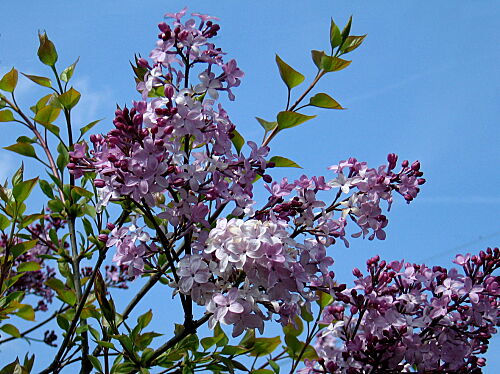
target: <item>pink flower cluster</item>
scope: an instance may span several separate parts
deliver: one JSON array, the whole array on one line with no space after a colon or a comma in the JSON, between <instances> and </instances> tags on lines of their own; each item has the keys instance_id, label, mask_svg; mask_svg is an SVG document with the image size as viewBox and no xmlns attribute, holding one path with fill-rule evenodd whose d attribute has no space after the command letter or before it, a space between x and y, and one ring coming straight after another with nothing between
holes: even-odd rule
<instances>
[{"instance_id":1,"label":"pink flower cluster","mask_svg":"<svg viewBox=\"0 0 500 374\"><path fill-rule=\"evenodd\" d=\"M293 221L295 228L294 235L301 233L308 233L317 237L327 246L335 242L336 238L341 238L348 247L345 229L349 217L362 231L352 234L353 237L366 236L371 240L376 238L383 240L386 236L384 229L388 223L387 217L383 214L380 204L383 200L387 201L389 210L393 200L393 191L401 194L408 203L418 195L419 186L425 183L425 179L421 178L423 174L420 170L420 163L416 160L410 167L408 161L403 161L398 172L394 171L397 160L397 154L388 154L388 165L382 165L376 169L368 167L366 162L360 162L352 158L330 167L337 175L335 179L325 182L325 176L309 178L305 175L291 184L286 177L280 183L274 182L269 186L265 186L271 195L266 206L254 215L260 219ZM317 197L319 191L338 190L336 198L329 206ZM284 197L291 195L294 191L297 195L285 203Z\"/></svg>"},{"instance_id":2,"label":"pink flower cluster","mask_svg":"<svg viewBox=\"0 0 500 374\"><path fill-rule=\"evenodd\" d=\"M228 220L224 218L218 220L215 228L211 229L206 248L199 254L187 255L180 261L179 284L174 284L182 293L191 295L193 301L206 306L207 311L213 313L210 322L211 328L218 322L234 325L233 336L241 334L245 328L256 328L263 329L263 320L269 320L275 313L283 325L290 323L299 311L299 304L315 299L315 294L311 285L324 287L332 283L327 269L334 261L326 255L326 248L316 240L308 238L301 244L290 238L285 222L264 221L252 219L245 221L238 219Z\"/></svg>"},{"instance_id":3,"label":"pink flower cluster","mask_svg":"<svg viewBox=\"0 0 500 374\"><path fill-rule=\"evenodd\" d=\"M344 284L339 284L326 291L331 293L335 302L324 309L322 323L328 326L317 335L316 349L320 358L318 361L308 362L302 373L362 373L374 372L396 373L409 371L413 368L420 372L481 372L477 369L485 365L485 359L479 356L487 351L489 340L496 331L496 327L500 322L500 278L492 273L500 267L500 252L498 248L489 249L477 255L458 255L454 262L462 267L463 275L453 268L449 270L441 267L430 267L397 261L386 263L377 256L367 261L367 275L357 269L352 272L357 278L355 287L349 288Z\"/></svg>"}]
</instances>

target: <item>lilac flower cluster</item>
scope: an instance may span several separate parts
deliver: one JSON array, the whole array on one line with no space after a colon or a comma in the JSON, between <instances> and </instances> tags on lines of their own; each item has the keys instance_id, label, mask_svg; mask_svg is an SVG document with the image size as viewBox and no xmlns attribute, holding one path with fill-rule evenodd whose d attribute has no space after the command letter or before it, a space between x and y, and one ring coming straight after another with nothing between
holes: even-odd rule
<instances>
[{"instance_id":1,"label":"lilac flower cluster","mask_svg":"<svg viewBox=\"0 0 500 374\"><path fill-rule=\"evenodd\" d=\"M75 145L68 168L77 178L89 172L97 172L97 178L93 181L101 194L100 207L105 207L110 201L126 198L151 207L158 207L162 210L157 216L183 235L190 234L202 245L207 235L204 229L208 227L209 206L221 209L231 202L236 203L232 214L237 216L251 212L253 202L252 183L258 175L265 176L265 171L268 166L265 157L270 149L248 142L251 153L247 156L233 152L231 139L235 136L235 127L220 104L215 107L215 101L220 91L225 91L234 99L231 88L238 86L243 73L238 68L234 59L224 64L222 51L209 42L219 28L208 16L198 15L201 21L197 27L193 18L182 24L179 19L185 14L185 10L171 16L175 19L173 28L163 23L159 25L161 32L155 49L151 52L152 66L144 59L138 59L138 69L145 73L136 87L143 95L143 101L134 102L131 109L126 108L117 110L114 122L115 128L105 135L91 135L93 148L89 153L85 143ZM137 256L137 252L129 253L122 247L115 257L116 262L123 263L130 261L121 257ZM188 74L196 68L200 70L198 76L200 83L188 88ZM141 264L135 261L137 271L143 270ZM221 73L215 76L216 69L220 69ZM163 204L166 195L169 204Z\"/></svg>"},{"instance_id":2,"label":"lilac flower cluster","mask_svg":"<svg viewBox=\"0 0 500 374\"><path fill-rule=\"evenodd\" d=\"M179 288L180 292L191 295L192 299L200 305L205 305L207 311L213 313L209 323L212 328L217 322L234 325L233 336L241 334L245 328L256 328L263 329L264 320L269 320L274 313L283 325L290 323L299 311L299 305L305 300L313 300L315 296L313 289L309 286L312 282L315 286L327 286L331 281L327 268L334 261L326 255L326 248L316 240L309 238L300 244L289 237L286 223L269 221L232 219L228 220L224 218L218 220L215 228L211 230L206 247L201 253L188 255L180 260L179 283L171 285Z\"/></svg>"},{"instance_id":3,"label":"lilac flower cluster","mask_svg":"<svg viewBox=\"0 0 500 374\"><path fill-rule=\"evenodd\" d=\"M394 172L397 160L397 154L388 154L388 165L382 165L376 169L368 167L366 162L359 162L355 158L351 158L329 168L337 174L336 178L327 182L323 176L309 178L304 175L290 184L285 177L280 183L274 182L270 185L265 186L271 195L267 204L264 208L256 212L256 217L262 219L293 221L295 228L293 235L301 233L308 233L321 240L324 245L332 245L338 237L348 246L345 229L348 217L358 225L361 231L354 233L351 237L367 236L371 240L376 238L383 240L386 236L384 229L388 223L387 217L382 214L381 200L387 201L389 210L393 200L393 191L401 194L408 203L418 195L419 186L425 183L425 179L421 178L423 174L420 170L420 164L417 160L410 166L407 160L403 161L398 172ZM329 206L317 196L319 191L338 190L335 200ZM294 192L296 196L285 202L284 198ZM351 192L350 196L342 199L342 194L347 195Z\"/></svg>"},{"instance_id":4,"label":"lilac flower cluster","mask_svg":"<svg viewBox=\"0 0 500 374\"><path fill-rule=\"evenodd\" d=\"M68 167L77 178L89 172L97 174L94 182L100 193L102 209L111 201L126 200L148 217L143 228L139 227L140 216L135 214L132 226L110 227L111 233L100 238L109 247L117 247L113 260L119 266L127 267L129 276L137 276L147 270L160 270L167 261L172 273L169 284L211 313L210 327L219 322L233 326L233 335L239 335L247 328L263 329L264 322L275 317L284 325L293 321L303 307L308 308L316 298L316 290L334 287L333 274L328 269L334 262L325 250L339 238L348 245L345 228L350 217L362 230L351 236L384 239L387 220L379 204L383 199L391 205L394 192L401 194L408 202L415 198L424 179L418 162L404 161L396 173L397 155L389 155L388 164L374 170L352 158L330 168L337 174L329 183L324 177L302 177L292 183L285 179L277 183L266 173L274 164L266 160L270 148L248 142L249 154L241 150L242 140L232 143L238 133L221 105L214 104L221 92L227 92L230 99L234 99L232 88L239 86L243 74L234 60L224 62L224 53L209 41L220 30L212 17L195 14L200 20L181 21L186 9L166 16L173 19L173 26L161 22L157 45L150 54L151 61L141 58L136 59L137 88L143 98L131 107L117 110L113 129L107 135L91 135L92 148L89 152L85 143L75 145ZM257 211L253 206L253 184L260 175L271 195L266 205ZM338 189L333 202L328 205L317 195ZM147 234L146 223L156 231L155 237ZM189 79L196 71L198 79L193 85ZM218 218L227 206L228 217Z\"/></svg>"},{"instance_id":5,"label":"lilac flower cluster","mask_svg":"<svg viewBox=\"0 0 500 374\"><path fill-rule=\"evenodd\" d=\"M45 281L55 276L55 269L49 266L41 255L47 255L53 252L53 244L48 234L50 229L58 230L64 227L65 222L58 218L53 217L50 215L45 215L45 225L36 224L29 227L30 232L33 240L38 240L37 244L32 248L15 259L14 264L14 272L19 265L28 262L33 262L40 265L40 269L26 272L24 272L12 287L8 290L9 293L17 291L22 291L27 295L33 295L40 298L37 303L35 310L47 311L48 307L47 304L51 303L54 295L53 290L45 284ZM0 242L0 249L5 248L7 237L3 236Z\"/></svg>"},{"instance_id":6,"label":"lilac flower cluster","mask_svg":"<svg viewBox=\"0 0 500 374\"><path fill-rule=\"evenodd\" d=\"M454 261L464 270L462 275L455 268L449 269L412 264L402 261L384 262L377 256L367 261L367 275L357 269L352 272L357 278L355 287L349 288L344 284L337 284L329 290L336 302L324 309L321 323L328 326L318 333L315 347L320 358L316 361L309 361L300 373L364 373L373 372L396 373L409 371L413 368L420 372L480 372L479 368L485 365L485 359L479 356L487 351L489 341L500 322L500 278L492 273L500 267L500 250L489 248L478 255L458 255Z\"/></svg>"}]
</instances>

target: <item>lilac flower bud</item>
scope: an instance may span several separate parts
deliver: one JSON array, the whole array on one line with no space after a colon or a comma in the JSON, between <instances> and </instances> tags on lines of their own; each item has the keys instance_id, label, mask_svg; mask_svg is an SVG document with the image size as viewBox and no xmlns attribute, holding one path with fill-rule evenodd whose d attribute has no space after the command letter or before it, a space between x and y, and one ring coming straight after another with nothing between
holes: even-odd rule
<instances>
[{"instance_id":1,"label":"lilac flower bud","mask_svg":"<svg viewBox=\"0 0 500 374\"><path fill-rule=\"evenodd\" d=\"M389 153L391 154L388 154L387 159L389 163L388 170L391 170L395 168L396 166L398 157L397 154L393 153Z\"/></svg>"},{"instance_id":2,"label":"lilac flower bud","mask_svg":"<svg viewBox=\"0 0 500 374\"><path fill-rule=\"evenodd\" d=\"M106 243L108 240L108 235L106 234L99 234L98 236L98 240L104 243Z\"/></svg>"},{"instance_id":3,"label":"lilac flower bud","mask_svg":"<svg viewBox=\"0 0 500 374\"><path fill-rule=\"evenodd\" d=\"M421 166L419 161L416 161L412 163L411 168L411 169L415 171L419 171L420 170L420 166Z\"/></svg>"},{"instance_id":4,"label":"lilac flower bud","mask_svg":"<svg viewBox=\"0 0 500 374\"><path fill-rule=\"evenodd\" d=\"M270 175L266 174L265 173L262 177L265 182L267 183L271 183L272 181L272 177Z\"/></svg>"},{"instance_id":5,"label":"lilac flower bud","mask_svg":"<svg viewBox=\"0 0 500 374\"><path fill-rule=\"evenodd\" d=\"M102 179L95 179L94 182L95 187L99 188L103 188L105 185L105 181Z\"/></svg>"},{"instance_id":6,"label":"lilac flower bud","mask_svg":"<svg viewBox=\"0 0 500 374\"><path fill-rule=\"evenodd\" d=\"M407 168L409 164L409 161L408 160L404 160L402 163L402 167L405 168Z\"/></svg>"},{"instance_id":7,"label":"lilac flower bud","mask_svg":"<svg viewBox=\"0 0 500 374\"><path fill-rule=\"evenodd\" d=\"M358 268L354 268L352 272L354 276L359 277L357 278L361 278L362 277L362 273L361 272Z\"/></svg>"}]
</instances>

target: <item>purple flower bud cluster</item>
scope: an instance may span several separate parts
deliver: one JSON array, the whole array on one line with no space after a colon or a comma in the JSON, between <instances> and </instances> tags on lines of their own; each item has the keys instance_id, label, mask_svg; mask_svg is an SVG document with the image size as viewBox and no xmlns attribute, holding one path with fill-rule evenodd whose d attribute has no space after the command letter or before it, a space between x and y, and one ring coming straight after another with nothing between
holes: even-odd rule
<instances>
[{"instance_id":1,"label":"purple flower bud cluster","mask_svg":"<svg viewBox=\"0 0 500 374\"><path fill-rule=\"evenodd\" d=\"M51 229L57 230L64 228L65 222L58 218L46 215L44 225L36 224L29 227L30 232L33 240L38 240L37 244L14 260L13 273L11 276L16 276L17 268L22 264L28 262L32 262L39 265L41 269L31 271L23 272L21 276L8 291L9 293L17 291L22 291L26 295L32 295L39 298L35 310L47 311L49 302L51 304L54 294L53 290L46 285L45 282L56 275L55 269L49 266L41 255L49 255L52 251L53 244L48 234ZM3 251L6 245L7 236L2 236L0 243L0 251Z\"/></svg>"},{"instance_id":2,"label":"purple flower bud cluster","mask_svg":"<svg viewBox=\"0 0 500 374\"><path fill-rule=\"evenodd\" d=\"M409 371L413 368L420 372L445 372L464 373L479 372L486 360L479 356L486 352L490 340L500 322L500 277L492 274L500 267L500 250L489 248L478 255L458 255L454 262L462 267L462 274L455 268L430 267L397 261L387 263L376 256L367 261L367 271L364 275L359 269L352 270L356 279L354 287L349 288L344 284L336 284L329 291L334 298L334 303L324 309L321 323L327 326L317 334L316 349L320 358L316 361L309 361L300 373L364 373L373 372L396 373Z\"/></svg>"}]
</instances>

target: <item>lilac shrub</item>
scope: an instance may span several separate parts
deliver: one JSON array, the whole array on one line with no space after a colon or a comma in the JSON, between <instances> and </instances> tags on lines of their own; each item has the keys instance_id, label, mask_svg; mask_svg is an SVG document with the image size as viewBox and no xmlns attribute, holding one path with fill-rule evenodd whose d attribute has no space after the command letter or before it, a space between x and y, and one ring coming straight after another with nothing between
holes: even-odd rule
<instances>
[{"instance_id":1,"label":"lilac shrub","mask_svg":"<svg viewBox=\"0 0 500 374\"><path fill-rule=\"evenodd\" d=\"M42 373L57 373L71 363L80 363L82 373L148 373L150 368L165 367L164 373L193 371L279 373L278 361L289 359L290 372L315 373L480 372L488 344L498 322L499 278L492 273L500 266L500 255L497 248L475 255L458 255L455 261L463 271L371 258L367 263L367 274L354 268L355 287L340 283L332 270L331 246L349 247L354 239L385 240L391 206L396 197L411 204L425 182L419 161L398 160L398 155L390 153L385 164L375 167L351 157L327 168L326 174L273 181L273 168L299 166L284 156L270 156L270 143L280 132L313 119L300 111L307 107L343 109L328 93L309 94L324 75L345 69L351 62L340 57L359 47L366 36L350 35L351 19L342 32L332 20L330 31L331 54L313 49L312 58L318 72L309 87L292 102L291 92L306 78L276 55L279 73L288 90L287 106L271 122L257 118L265 132L263 143L245 141L218 100L222 94L235 101L235 91L245 74L213 42L220 29L214 17L195 13L186 18L186 9L166 16L171 23L160 22L157 42L148 59L136 56L133 68L139 99L116 109L112 129L105 134L90 134L89 140L73 139L69 118L80 94L60 82L69 82L76 63L57 76L57 52L44 33L40 35L39 59L54 70L58 86L35 106L35 124L8 97L0 96L9 113L0 118L20 117L45 152L51 183L40 181L40 186L49 199L51 223L69 231L61 240L55 230L27 228L38 244L14 258L14 268L25 262L58 261L58 273L47 266L48 275L36 269L18 279L9 289L39 295L50 301L54 294L68 306L54 315L65 336L60 346L53 331L46 331L44 342L59 347L53 361ZM168 285L184 311L183 325L176 325L173 337L159 346L152 343L158 332L143 332L153 317L151 310L140 316L134 328L127 319L146 293L158 283ZM69 143L60 142L57 161L35 125L39 123L60 139L59 128L53 124L61 110L66 114ZM110 289L123 288L139 277L146 281L122 312L117 312ZM281 337L258 337L273 320L282 325L285 344L282 352L272 358L271 354L281 343ZM268 193L266 202L260 206L254 197L254 188L262 185ZM257 358L251 370L235 359L244 353ZM33 156L26 142L7 147L26 156ZM206 323L215 333L198 340L197 329ZM51 87L49 78L26 75L36 83ZM10 257L12 238L5 235L4 258ZM113 252L112 263L104 266L105 277L99 272L108 252ZM9 92L13 76L6 77L0 87ZM32 368L28 356L22 366L18 360L11 367ZM193 303L205 310L197 320ZM9 190L5 190L2 199L10 205ZM94 123L81 128L82 136L93 127ZM232 340L227 337L223 325L230 327ZM242 339L235 345L228 344L241 335ZM14 338L22 335L8 327ZM69 172L69 185L62 177ZM92 262L89 266L80 265L83 260ZM264 362L255 370L257 359ZM110 354L118 356L111 364Z\"/></svg>"}]
</instances>

